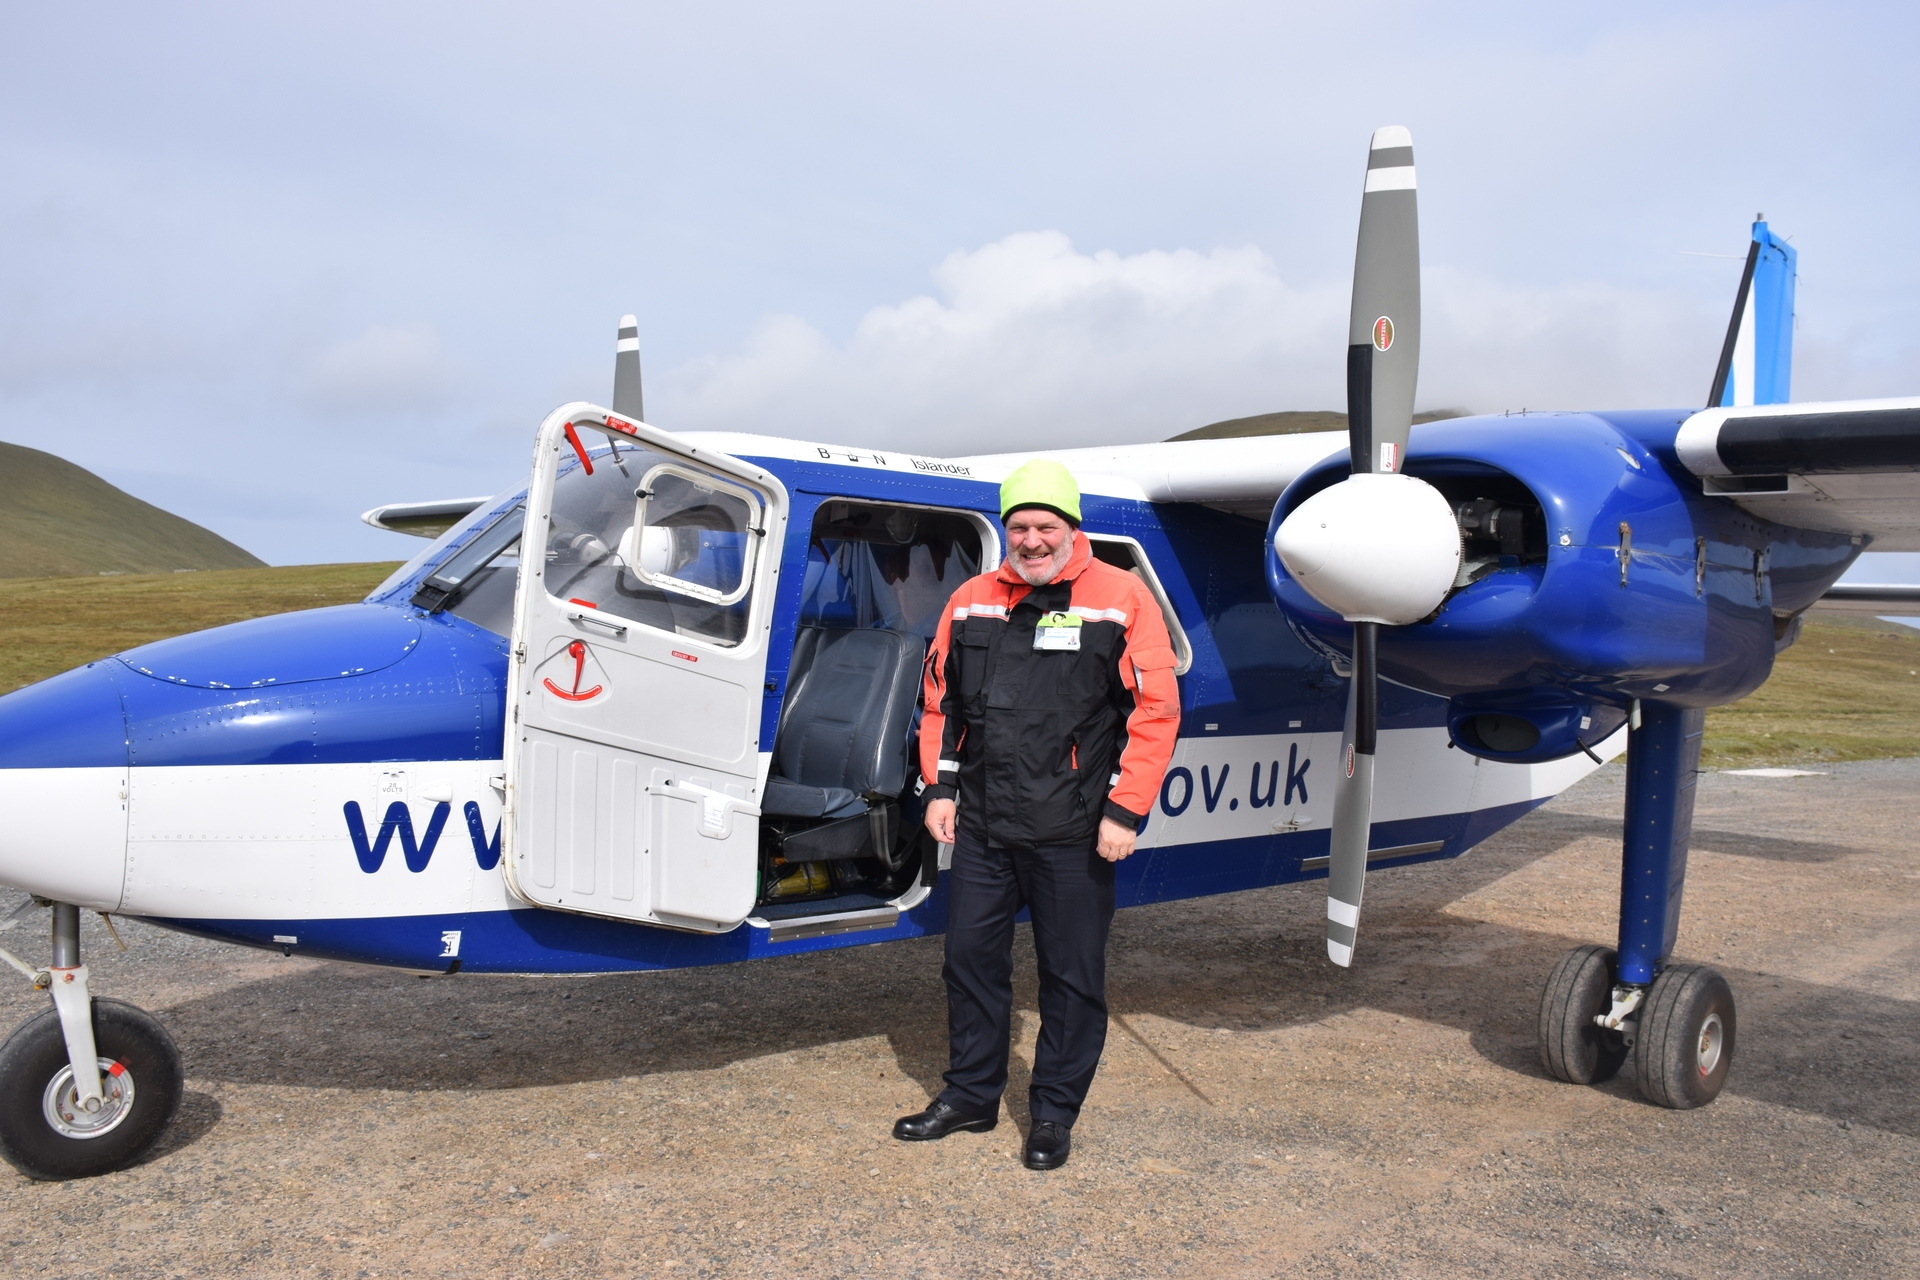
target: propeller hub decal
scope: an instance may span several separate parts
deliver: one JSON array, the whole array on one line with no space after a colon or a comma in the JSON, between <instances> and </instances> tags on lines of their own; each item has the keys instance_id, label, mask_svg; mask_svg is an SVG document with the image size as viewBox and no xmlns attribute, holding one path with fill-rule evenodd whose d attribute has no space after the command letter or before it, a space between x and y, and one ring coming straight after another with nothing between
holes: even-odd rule
<instances>
[{"instance_id":1,"label":"propeller hub decal","mask_svg":"<svg viewBox=\"0 0 1920 1280\"><path fill-rule=\"evenodd\" d=\"M1372 333L1374 346L1381 352L1386 352L1391 348L1394 337L1394 326L1392 320L1386 316L1379 316L1374 323Z\"/></svg>"},{"instance_id":2,"label":"propeller hub decal","mask_svg":"<svg viewBox=\"0 0 1920 1280\"><path fill-rule=\"evenodd\" d=\"M1349 743L1345 745L1344 760L1345 775L1350 779L1354 776L1355 769L1353 744Z\"/></svg>"}]
</instances>

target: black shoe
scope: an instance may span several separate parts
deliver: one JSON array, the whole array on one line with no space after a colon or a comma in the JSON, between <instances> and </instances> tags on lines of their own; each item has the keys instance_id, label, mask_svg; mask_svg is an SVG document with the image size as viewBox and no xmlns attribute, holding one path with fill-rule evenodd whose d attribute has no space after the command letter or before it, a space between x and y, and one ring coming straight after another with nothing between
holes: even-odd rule
<instances>
[{"instance_id":1,"label":"black shoe","mask_svg":"<svg viewBox=\"0 0 1920 1280\"><path fill-rule=\"evenodd\" d=\"M1042 1171L1059 1168L1068 1162L1070 1151L1070 1130L1058 1123L1042 1121L1035 1123L1028 1137L1024 1152L1024 1162L1027 1168Z\"/></svg>"},{"instance_id":2,"label":"black shoe","mask_svg":"<svg viewBox=\"0 0 1920 1280\"><path fill-rule=\"evenodd\" d=\"M981 1117L963 1112L937 1099L925 1111L900 1118L894 1125L893 1136L901 1141L923 1141L938 1140L955 1131L988 1132L997 1126L997 1116Z\"/></svg>"}]
</instances>

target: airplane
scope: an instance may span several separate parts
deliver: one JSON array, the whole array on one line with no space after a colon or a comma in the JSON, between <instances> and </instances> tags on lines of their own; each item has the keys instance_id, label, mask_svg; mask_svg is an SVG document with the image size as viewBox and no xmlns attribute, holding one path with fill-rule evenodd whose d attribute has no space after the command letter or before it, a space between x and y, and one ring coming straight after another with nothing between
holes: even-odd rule
<instances>
[{"instance_id":1,"label":"airplane","mask_svg":"<svg viewBox=\"0 0 1920 1280\"><path fill-rule=\"evenodd\" d=\"M129 1003L93 997L78 941L82 909L246 946L435 973L599 973L710 965L927 936L943 930L948 852L922 828L910 748L926 644L953 589L1001 559L996 485L1028 453L951 458L747 434L669 432L644 421L636 321L621 320L611 406L568 402L538 425L527 482L495 497L377 507L364 520L432 540L360 603L266 617L137 647L0 697L0 880L50 912L50 962L0 955L53 1000L0 1045L0 1155L34 1179L90 1177L137 1161L167 1126L181 1093L181 1057L160 1023ZM1094 553L1142 578L1165 615L1177 652L1183 716L1174 760L1116 888L1124 907L1327 877L1329 960L1352 963L1367 870L1458 857L1624 750L1628 778L1619 938L1574 949L1548 977L1539 1012L1543 1068L1558 1080L1590 1085L1628 1068L1650 1103L1684 1109L1713 1101L1737 1044L1733 993L1717 971L1673 959L1704 711L1757 689L1802 619L1865 548L1920 549L1920 399L1788 404L1795 250L1758 220L1706 409L1489 415L1411 426L1421 340L1416 186L1410 133L1387 126L1368 148L1347 352L1349 431L1049 451L1077 475Z\"/></svg>"}]
</instances>

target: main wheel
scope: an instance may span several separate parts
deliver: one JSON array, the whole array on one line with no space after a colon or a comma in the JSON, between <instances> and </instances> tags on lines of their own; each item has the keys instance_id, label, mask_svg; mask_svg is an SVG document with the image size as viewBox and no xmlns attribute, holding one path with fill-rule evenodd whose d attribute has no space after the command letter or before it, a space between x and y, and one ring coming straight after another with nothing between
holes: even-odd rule
<instances>
[{"instance_id":1,"label":"main wheel","mask_svg":"<svg viewBox=\"0 0 1920 1280\"><path fill-rule=\"evenodd\" d=\"M125 1168L152 1147L176 1112L182 1093L183 1075L179 1052L164 1027L141 1009L117 1000L93 1000L94 1033L106 1104L92 1114L80 1107L58 1014L52 1008L20 1025L0 1047L0 1156L30 1178L51 1181L93 1176Z\"/></svg>"},{"instance_id":2,"label":"main wheel","mask_svg":"<svg viewBox=\"0 0 1920 1280\"><path fill-rule=\"evenodd\" d=\"M1628 1053L1621 1033L1597 1026L1593 1019L1611 1010L1611 993L1617 959L1615 951L1594 944L1573 949L1558 962L1546 982L1539 1013L1538 1034L1542 1065L1550 1076L1569 1083L1592 1085L1614 1078L1624 1063Z\"/></svg>"},{"instance_id":3,"label":"main wheel","mask_svg":"<svg viewBox=\"0 0 1920 1280\"><path fill-rule=\"evenodd\" d=\"M1689 1109L1712 1103L1724 1085L1735 1050L1736 1028L1735 1004L1729 984L1715 968L1697 965L1671 965L1656 976L1640 1013L1633 1055L1633 1072L1636 1085L1646 1100L1671 1109Z\"/></svg>"}]
</instances>

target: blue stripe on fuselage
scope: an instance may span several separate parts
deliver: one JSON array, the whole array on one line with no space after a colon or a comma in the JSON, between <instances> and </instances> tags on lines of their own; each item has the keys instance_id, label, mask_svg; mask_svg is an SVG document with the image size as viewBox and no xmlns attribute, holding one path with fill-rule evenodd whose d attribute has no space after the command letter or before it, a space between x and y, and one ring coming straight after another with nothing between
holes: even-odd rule
<instances>
[{"instance_id":1,"label":"blue stripe on fuselage","mask_svg":"<svg viewBox=\"0 0 1920 1280\"><path fill-rule=\"evenodd\" d=\"M520 973L590 973L697 967L892 941L944 933L947 904L945 877L926 900L903 916L893 929L772 943L766 930L743 924L724 934L704 935L556 911L526 909L437 915L314 920L210 920L154 919L153 923L216 940L281 950L275 937L296 937L293 949L303 955L415 969L445 969L458 957L463 972ZM1128 907L1324 878L1325 870L1303 870L1302 861L1327 854L1329 834L1322 830L1145 851L1117 866L1117 904ZM1377 848L1445 840L1441 851L1374 866L1396 866L1455 857L1544 802L1528 801L1479 811L1375 824L1372 839ZM449 934L459 934L457 956L444 955Z\"/></svg>"}]
</instances>

